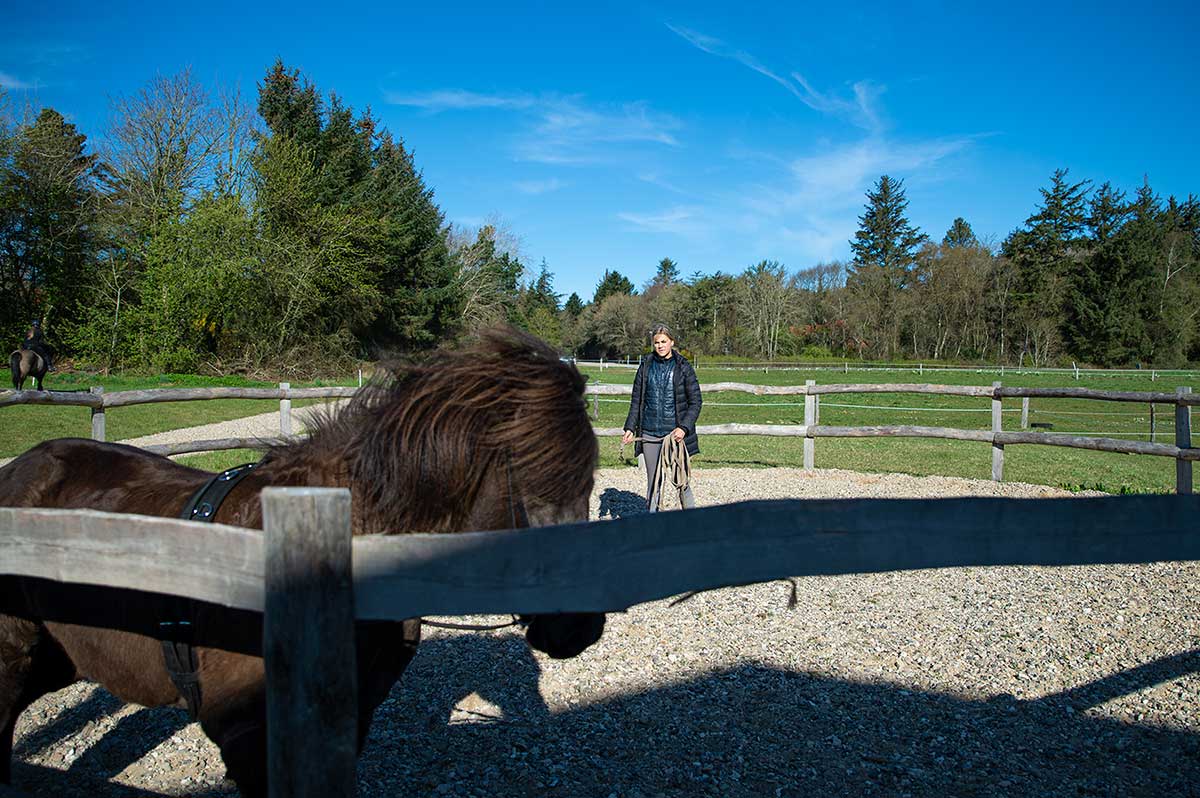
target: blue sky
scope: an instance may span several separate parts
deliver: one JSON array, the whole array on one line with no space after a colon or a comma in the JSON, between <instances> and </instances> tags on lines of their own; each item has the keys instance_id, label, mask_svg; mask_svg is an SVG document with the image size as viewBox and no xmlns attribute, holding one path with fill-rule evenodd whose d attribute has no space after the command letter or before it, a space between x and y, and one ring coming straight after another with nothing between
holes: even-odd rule
<instances>
[{"instance_id":1,"label":"blue sky","mask_svg":"<svg viewBox=\"0 0 1200 798\"><path fill-rule=\"evenodd\" d=\"M762 258L780 260L790 271L847 255L868 188L884 173L905 180L911 221L938 240L960 214L982 235L999 241L1033 211L1054 168L1133 192L1146 176L1161 195L1200 193L1200 84L1193 50L1200 32L1200 3L1004 3L828 4L780 3L592 4L573 10L551 4L286 4L275 8L215 3L166 10L169 4L7 3L0 24L0 83L18 103L27 99L62 111L93 139L103 137L109 98L133 94L154 76L189 68L204 85L239 85L248 96L277 56L358 110L367 107L412 150L449 222L475 226L496 215L521 239L521 256L534 270L544 258L560 292L589 299L605 268L617 269L641 286L664 255L676 260L684 274L740 271Z\"/></svg>"}]
</instances>

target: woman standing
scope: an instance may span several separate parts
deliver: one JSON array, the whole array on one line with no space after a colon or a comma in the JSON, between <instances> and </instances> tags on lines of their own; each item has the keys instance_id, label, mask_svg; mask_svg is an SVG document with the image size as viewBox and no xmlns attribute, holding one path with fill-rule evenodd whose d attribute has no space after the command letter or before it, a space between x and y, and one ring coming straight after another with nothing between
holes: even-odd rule
<instances>
[{"instance_id":1,"label":"woman standing","mask_svg":"<svg viewBox=\"0 0 1200 798\"><path fill-rule=\"evenodd\" d=\"M633 385L630 410L624 425L623 443L627 444L640 436L643 440L635 445L635 452L642 455L647 475L647 499L650 512L657 511L658 496L654 495L654 485L661 447L668 436L685 443L688 453L693 455L699 452L695 427L700 413L702 402L700 387L692 365L674 349L674 337L667 326L659 324L651 329L652 353L641 359ZM695 507L694 498L690 486L685 489L682 498L684 508Z\"/></svg>"}]
</instances>

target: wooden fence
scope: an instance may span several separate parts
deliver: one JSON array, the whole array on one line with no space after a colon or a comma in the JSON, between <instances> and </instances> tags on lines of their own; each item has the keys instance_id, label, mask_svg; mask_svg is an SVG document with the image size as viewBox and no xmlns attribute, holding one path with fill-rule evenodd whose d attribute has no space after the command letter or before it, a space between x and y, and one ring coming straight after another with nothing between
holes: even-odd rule
<instances>
[{"instance_id":1,"label":"wooden fence","mask_svg":"<svg viewBox=\"0 0 1200 798\"><path fill-rule=\"evenodd\" d=\"M760 396L784 395L805 396L805 421L803 425L724 424L699 426L696 432L706 435L749 435L803 437L804 467L811 470L815 464L815 439L820 438L875 437L908 437L976 441L991 445L992 479L1002 482L1005 446L1023 444L1044 445L1118 453L1168 457L1176 460L1176 492L1189 494L1193 489L1193 462L1200 459L1200 448L1192 448L1190 408L1200 404L1200 396L1185 385L1174 392L1131 392L1075 388L1039 388L1005 387L998 381L989 386L918 384L841 384L819 385L810 379L804 386L769 386L732 382L701 385L703 393L726 391L743 392ZM991 401L992 421L991 430L968 430L955 428L906 425L848 427L819 424L819 398L823 395L851 393L901 393L975 397ZM1157 404L1174 406L1176 443L1168 444L1028 431L1024 429L1030 398L1068 398L1146 404L1153 410ZM105 440L105 409L144 403L222 399L278 399L280 403L280 437L292 435L292 400L311 398L346 398L358 389L342 387L292 389L286 382L276 389L228 388L184 389L158 389L105 393L97 387L86 393L0 391L0 407L22 404L81 406L92 408L92 438ZM165 455L253 447L262 443L245 437L148 446L148 450ZM1007 398L1022 398L1022 431L1002 430L1002 401ZM586 392L593 397L593 415L598 417L598 396L631 394L630 385L589 385ZM618 428L595 428L597 436L619 437L623 431Z\"/></svg>"},{"instance_id":2,"label":"wooden fence","mask_svg":"<svg viewBox=\"0 0 1200 798\"><path fill-rule=\"evenodd\" d=\"M352 620L397 620L428 615L611 611L685 592L799 576L845 574L959 566L1108 564L1200 559L1200 496L1152 496L1032 500L996 499L762 501L545 528L479 533L351 537L349 491L323 488L268 488L263 492L264 530L90 511L0 508L0 586L26 576L55 591L79 584L179 596L263 615L261 646L268 678L268 754L272 796L328 798L355 794L354 640ZM0 612L25 595L30 586L0 592ZM78 624L108 602L75 602ZM337 714L320 718L321 735L311 734L314 707L338 708Z\"/></svg>"}]
</instances>

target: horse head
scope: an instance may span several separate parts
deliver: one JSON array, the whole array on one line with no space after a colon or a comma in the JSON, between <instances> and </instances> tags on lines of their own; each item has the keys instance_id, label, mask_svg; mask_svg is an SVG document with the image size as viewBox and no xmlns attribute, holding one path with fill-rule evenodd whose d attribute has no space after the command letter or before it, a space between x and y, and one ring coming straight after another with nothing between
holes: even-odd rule
<instances>
[{"instance_id":1,"label":"horse head","mask_svg":"<svg viewBox=\"0 0 1200 798\"><path fill-rule=\"evenodd\" d=\"M442 350L423 362L390 366L387 380L369 385L344 412L321 423L312 443L341 441L355 498L360 532L446 532L546 526L586 521L598 452L584 397L585 378L541 340L508 327L485 332L474 345L459 350ZM573 657L600 638L605 615L597 613L529 615L527 642L553 657Z\"/></svg>"}]
</instances>

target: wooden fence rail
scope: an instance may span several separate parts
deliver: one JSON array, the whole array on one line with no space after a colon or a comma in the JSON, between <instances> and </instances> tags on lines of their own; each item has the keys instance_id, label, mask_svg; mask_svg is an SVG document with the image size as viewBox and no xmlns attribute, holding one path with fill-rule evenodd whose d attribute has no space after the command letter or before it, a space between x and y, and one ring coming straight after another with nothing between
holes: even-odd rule
<instances>
[{"instance_id":1,"label":"wooden fence rail","mask_svg":"<svg viewBox=\"0 0 1200 798\"><path fill-rule=\"evenodd\" d=\"M793 577L963 566L1108 564L1200 559L1200 496L1156 496L1037 500L992 499L762 501L546 528L446 535L350 536L350 493L342 489L270 488L264 491L264 530L90 511L0 508L0 588L33 577L41 590L70 591L70 583L181 596L263 614L261 645L268 677L268 732L272 797L352 796L355 789L354 618L397 620L428 615L623 610L635 604L692 591ZM34 588L0 589L0 611L17 612ZM321 708L320 735L312 734L314 707ZM93 610L85 603L74 610L84 615Z\"/></svg>"},{"instance_id":2,"label":"wooden fence rail","mask_svg":"<svg viewBox=\"0 0 1200 798\"><path fill-rule=\"evenodd\" d=\"M700 386L705 393L728 391L749 393L759 396L788 395L805 397L805 425L724 424L699 426L697 432L708 435L760 435L804 438L804 468L815 467L815 438L910 437L987 442L992 446L992 480L1003 481L1004 446L1021 444L1044 445L1106 452L1168 457L1176 460L1176 492L1189 494L1193 489L1191 463L1200 458L1200 450L1191 446L1190 407L1200 406L1200 396L1187 387L1178 388L1174 393L1113 391L1079 388L1034 388L993 386L970 386L917 383L866 383L819 385L810 379L803 386L772 386L733 382L712 383ZM1149 404L1152 417L1155 403L1175 406L1175 445L1097 437L1031 432L1005 432L1002 428L1002 399L1022 398L1022 430L1027 426L1029 398L1069 398ZM857 427L821 426L819 396L852 393L905 393L986 398L991 400L992 426L991 431L909 425L886 425ZM345 398L353 395L357 389L344 387L293 389L286 382L276 389L241 388L159 389L105 393L99 388L87 393L0 391L0 407L21 404L75 405L92 408L92 438L105 440L105 409L154 402L224 399L278 399L280 403L280 439L292 436L291 401L306 398ZM259 448L264 442L256 439L230 438L148 446L147 450L166 455L244 448ZM631 385L589 385L586 392L593 397L630 395ZM620 436L621 430L597 428L597 436Z\"/></svg>"}]
</instances>

